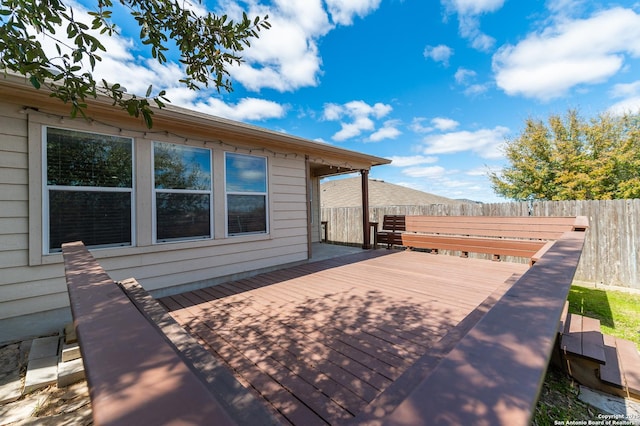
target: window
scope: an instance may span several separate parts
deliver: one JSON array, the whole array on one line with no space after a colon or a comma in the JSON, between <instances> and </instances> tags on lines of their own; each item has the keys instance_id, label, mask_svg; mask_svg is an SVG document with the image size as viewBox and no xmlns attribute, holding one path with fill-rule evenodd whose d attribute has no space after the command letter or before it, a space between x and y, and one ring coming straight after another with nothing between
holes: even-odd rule
<instances>
[{"instance_id":1,"label":"window","mask_svg":"<svg viewBox=\"0 0 640 426\"><path fill-rule=\"evenodd\" d=\"M157 142L153 143L155 222L156 242L204 238L212 238L212 180L211 151L207 149Z\"/></svg>"},{"instance_id":2,"label":"window","mask_svg":"<svg viewBox=\"0 0 640 426\"><path fill-rule=\"evenodd\" d=\"M123 246L132 245L133 153L133 143L131 139L48 127L44 130L45 146L45 159L44 212L43 216L45 233L44 246L45 253L59 252L64 242L83 241L86 246L93 247Z\"/></svg>"},{"instance_id":3,"label":"window","mask_svg":"<svg viewBox=\"0 0 640 426\"><path fill-rule=\"evenodd\" d=\"M225 185L227 209L227 229L228 235L238 235L250 233L267 233L267 158L240 154L226 153L225 160Z\"/></svg>"}]
</instances>

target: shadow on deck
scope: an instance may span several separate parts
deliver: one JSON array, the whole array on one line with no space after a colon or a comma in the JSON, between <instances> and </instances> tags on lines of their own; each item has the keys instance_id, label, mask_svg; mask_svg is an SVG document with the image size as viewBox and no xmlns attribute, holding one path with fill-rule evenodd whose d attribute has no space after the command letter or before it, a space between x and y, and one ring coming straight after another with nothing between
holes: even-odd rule
<instances>
[{"instance_id":1,"label":"shadow on deck","mask_svg":"<svg viewBox=\"0 0 640 426\"><path fill-rule=\"evenodd\" d=\"M216 286L160 299L171 315L216 356L223 360L242 384L253 391L277 412L281 422L302 425L360 423L375 423L384 418L386 423L414 422L411 405L417 402L408 396L428 392L449 395L444 386L464 396L465 390L460 385L472 387L492 374L499 376L501 371L478 372L484 358L492 356L486 342L479 342L478 348L466 348L473 359L453 359L469 378L466 383L438 383L443 389L424 389L424 380L478 322L527 270L527 265L385 250L365 251L351 247L342 248L323 244L325 259ZM525 377L533 364L537 369L545 355L509 334L515 348L529 350L515 355ZM491 424L496 424L510 404L523 405L515 396L512 401L494 400L494 406L471 406ZM421 419L425 421L453 423L455 418ZM355 251L347 256L340 250ZM505 360L510 366L515 360Z\"/></svg>"}]
</instances>

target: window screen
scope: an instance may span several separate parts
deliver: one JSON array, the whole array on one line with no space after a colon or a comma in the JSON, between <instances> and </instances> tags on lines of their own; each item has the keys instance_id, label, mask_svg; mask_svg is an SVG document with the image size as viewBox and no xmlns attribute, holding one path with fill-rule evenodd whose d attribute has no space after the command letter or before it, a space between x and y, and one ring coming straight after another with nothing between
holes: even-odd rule
<instances>
[{"instance_id":1,"label":"window screen","mask_svg":"<svg viewBox=\"0 0 640 426\"><path fill-rule=\"evenodd\" d=\"M156 232L156 241L163 241L199 238L210 238L212 234L212 178L211 153L208 149L178 145L166 143L154 142L154 177Z\"/></svg>"},{"instance_id":2,"label":"window screen","mask_svg":"<svg viewBox=\"0 0 640 426\"><path fill-rule=\"evenodd\" d=\"M46 251L51 252L59 251L64 242L81 241L88 247L105 246L123 246L132 244L132 201L133 169L132 140L127 138L54 128L45 128L46 152L45 218L47 219L46 236Z\"/></svg>"},{"instance_id":3,"label":"window screen","mask_svg":"<svg viewBox=\"0 0 640 426\"><path fill-rule=\"evenodd\" d=\"M229 235L238 235L248 233L266 233L268 220L267 215L267 158L240 154L226 153L225 160L225 181L227 209L227 230Z\"/></svg>"}]
</instances>

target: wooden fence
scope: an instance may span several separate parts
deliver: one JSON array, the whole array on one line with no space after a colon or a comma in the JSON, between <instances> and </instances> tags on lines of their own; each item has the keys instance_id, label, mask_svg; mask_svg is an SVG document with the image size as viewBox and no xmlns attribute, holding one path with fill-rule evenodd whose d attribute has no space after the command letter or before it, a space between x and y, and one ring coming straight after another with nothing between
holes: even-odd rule
<instances>
[{"instance_id":1,"label":"wooden fence","mask_svg":"<svg viewBox=\"0 0 640 426\"><path fill-rule=\"evenodd\" d=\"M576 201L561 201L526 203L472 204L370 207L370 221L381 223L385 214L423 215L523 216L575 216L579 215L588 217L590 226L579 266L576 273L575 279L579 281L640 289L640 199L628 200ZM354 206L349 208L322 208L321 214L322 220L328 223L327 235L330 242L355 245L362 244L362 209Z\"/></svg>"}]
</instances>

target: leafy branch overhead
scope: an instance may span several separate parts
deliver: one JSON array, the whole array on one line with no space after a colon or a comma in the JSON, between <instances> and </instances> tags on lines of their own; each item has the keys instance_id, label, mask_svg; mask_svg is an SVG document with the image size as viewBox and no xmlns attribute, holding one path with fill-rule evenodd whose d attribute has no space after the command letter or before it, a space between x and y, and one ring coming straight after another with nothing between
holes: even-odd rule
<instances>
[{"instance_id":1,"label":"leafy branch overhead","mask_svg":"<svg viewBox=\"0 0 640 426\"><path fill-rule=\"evenodd\" d=\"M97 0L96 9L89 12L91 23L85 23L77 19L72 8L59 0L3 0L0 6L0 66L5 72L13 72L26 76L36 89L45 88L51 92L51 96L71 105L71 116L75 117L78 113L86 117L86 99L105 95L132 116L141 117L148 127L152 126L153 105L162 108L168 100L164 89L153 95L153 87L149 87L144 97L126 93L121 84L94 78L96 63L102 60L101 55L106 49L100 38L117 34L118 30L112 20L113 4L112 0ZM271 28L267 16L250 19L245 13L238 23L225 15L220 16L210 13L200 15L180 2L169 0L118 0L127 9L140 28L139 38L143 45L148 46L152 57L160 64L167 63L166 52L177 46L185 74L179 81L193 91L212 85L218 90L232 91L228 68L242 63L241 51L250 46L251 39L259 37L259 31ZM48 48L53 42L55 50Z\"/></svg>"}]
</instances>

